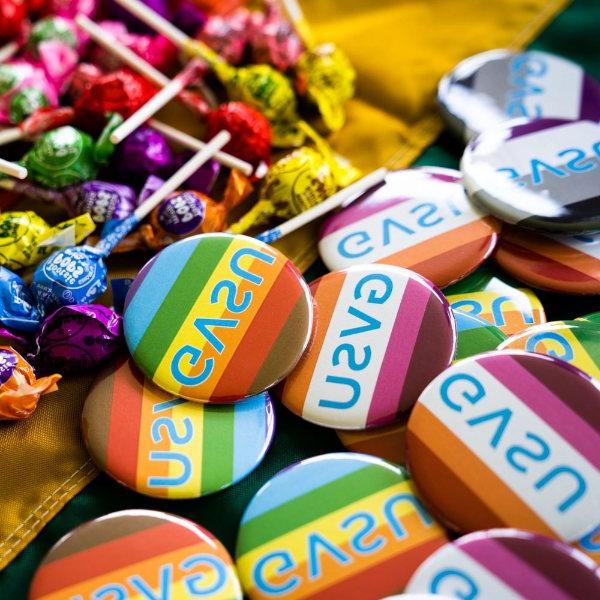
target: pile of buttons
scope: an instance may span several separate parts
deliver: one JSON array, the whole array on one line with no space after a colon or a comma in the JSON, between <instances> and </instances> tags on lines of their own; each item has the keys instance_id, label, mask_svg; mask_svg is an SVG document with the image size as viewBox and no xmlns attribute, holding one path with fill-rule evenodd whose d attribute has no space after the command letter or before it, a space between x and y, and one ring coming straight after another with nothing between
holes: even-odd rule
<instances>
[{"instance_id":1,"label":"pile of buttons","mask_svg":"<svg viewBox=\"0 0 600 600\"><path fill-rule=\"evenodd\" d=\"M248 237L226 233L203 234L175 242L151 259L132 282L124 304L123 327L129 354L101 372L84 406L82 431L91 456L106 473L135 491L158 498L199 498L235 484L261 463L275 434L273 403L278 402L303 419L334 430L349 451L316 456L280 471L250 499L239 526L234 562L220 542L197 524L165 513L139 510L117 512L78 527L49 550L32 581L29 598L189 598L382 599L600 599L600 314L549 323L534 288L567 294L600 294L600 93L599 86L569 61L541 53L496 51L464 61L440 82L439 101L449 125L468 141L460 171L426 168L390 172L382 184L324 221L318 250L330 272L307 285L292 263L272 246Z\"/></svg>"}]
</instances>

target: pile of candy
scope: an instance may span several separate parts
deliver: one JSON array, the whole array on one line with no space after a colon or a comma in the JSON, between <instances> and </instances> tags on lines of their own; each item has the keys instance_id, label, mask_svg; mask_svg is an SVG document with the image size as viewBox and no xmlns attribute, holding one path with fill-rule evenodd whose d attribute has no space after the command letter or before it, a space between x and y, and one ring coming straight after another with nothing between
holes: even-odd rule
<instances>
[{"instance_id":1,"label":"pile of candy","mask_svg":"<svg viewBox=\"0 0 600 600\"><path fill-rule=\"evenodd\" d=\"M61 203L73 218L51 227L33 212L1 213L2 233L0 408L3 419L28 417L41 394L54 390L60 375L106 363L85 403L81 424L86 446L98 466L123 485L149 497L197 499L235 484L260 464L275 434L274 401L313 424L333 429L350 452L323 455L295 464L275 475L249 502L239 527L235 563L217 539L199 525L165 513L130 509L80 526L50 549L32 581L29 598L69 597L352 598L402 598L590 599L600 595L600 312L569 321L546 322L543 305L530 287L567 294L600 295L600 85L567 60L537 52L496 51L467 59L439 83L439 103L448 122L467 142L459 171L431 167L388 172L383 168L360 179L302 117L319 115L322 127L333 132L344 124L343 106L353 93L354 72L344 55L332 45L317 46L296 3L285 1L291 23L269 2L260 10L228 6L225 14L203 14L193 5L117 0L102 7L122 21L97 25L90 20L95 2L26 4L39 19L4 32L24 57L7 61L5 106L8 139L33 141L22 160L4 167L7 174L30 181L5 180L6 187L35 199ZM308 285L289 259L267 243L330 211L319 234L319 254L330 272ZM158 250L115 301L115 310L93 303L108 286L105 259L112 251ZM207 144L154 119L157 109L174 98L206 123ZM257 202L236 222L228 224L228 213L245 202L258 183ZM172 78L165 77L180 51L192 59ZM309 142L271 164L270 147L293 147ZM276 217L285 222L252 238L237 234L271 225ZM175 154L168 139L195 151L192 157ZM29 286L14 270L35 266ZM232 169L218 187L220 164ZM102 233L79 246L98 223ZM40 378L19 352L31 357ZM212 104L225 92L230 102ZM73 106L57 106L67 96Z\"/></svg>"}]
</instances>

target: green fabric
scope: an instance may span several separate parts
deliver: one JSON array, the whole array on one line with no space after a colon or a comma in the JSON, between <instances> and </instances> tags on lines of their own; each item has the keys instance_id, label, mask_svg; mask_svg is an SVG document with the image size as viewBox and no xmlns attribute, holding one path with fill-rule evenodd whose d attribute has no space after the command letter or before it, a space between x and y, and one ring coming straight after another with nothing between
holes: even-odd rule
<instances>
[{"instance_id":1,"label":"green fabric","mask_svg":"<svg viewBox=\"0 0 600 600\"><path fill-rule=\"evenodd\" d=\"M69 503L46 527L40 534L0 575L0 597L12 600L26 598L28 584L37 565L49 548L62 536L81 523L113 511L135 508L144 508L168 511L194 520L212 531L234 555L237 528L245 507L257 490L282 468L299 460L323 453L344 450L334 431L314 426L295 417L278 404L276 410L277 430L273 444L263 462L251 475L227 490L199 500L174 501L170 500L153 500L132 492L105 476L100 476ZM600 2L596 0L577 0L563 12L533 44L533 48L560 54L577 62L600 80L600 64L598 53L598 24L600 20ZM549 319L570 319L597 310L598 298L570 298L542 292L539 296L546 309ZM420 165L435 165L456 168L462 151L462 145L448 134L444 134L433 147L429 148L416 163ZM306 274L310 280L326 271L319 262Z\"/></svg>"}]
</instances>

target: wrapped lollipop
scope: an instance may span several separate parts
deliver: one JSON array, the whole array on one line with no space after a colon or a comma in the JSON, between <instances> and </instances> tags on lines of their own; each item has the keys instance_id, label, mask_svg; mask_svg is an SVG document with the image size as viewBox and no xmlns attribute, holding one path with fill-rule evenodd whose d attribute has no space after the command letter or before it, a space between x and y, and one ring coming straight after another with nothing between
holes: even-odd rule
<instances>
[{"instance_id":1,"label":"wrapped lollipop","mask_svg":"<svg viewBox=\"0 0 600 600\"><path fill-rule=\"evenodd\" d=\"M296 100L293 88L285 76L269 65L251 65L236 69L201 41L192 39L143 4L138 0L115 0L122 6L126 8L147 24L161 33L190 56L199 57L208 63L225 86L231 99L243 102L258 110L270 121L273 128L273 141L275 145L286 147L300 145L304 139L304 133L299 126L299 119L296 109Z\"/></svg>"},{"instance_id":2,"label":"wrapped lollipop","mask_svg":"<svg viewBox=\"0 0 600 600\"><path fill-rule=\"evenodd\" d=\"M16 37L21 33L23 24L28 15L28 4L22 0L2 0L0 3L0 39L8 39Z\"/></svg>"},{"instance_id":3,"label":"wrapped lollipop","mask_svg":"<svg viewBox=\"0 0 600 600\"><path fill-rule=\"evenodd\" d=\"M48 13L57 16L72 19L78 14L83 14L89 17L93 17L96 13L98 6L98 0L41 0L48 3Z\"/></svg>"},{"instance_id":4,"label":"wrapped lollipop","mask_svg":"<svg viewBox=\"0 0 600 600\"><path fill-rule=\"evenodd\" d=\"M89 214L84 214L53 226L49 225L33 211L13 212L0 213L0 264L11 269L17 269L29 266L35 265L56 249L74 245L82 241L95 229L95 225Z\"/></svg>"},{"instance_id":5,"label":"wrapped lollipop","mask_svg":"<svg viewBox=\"0 0 600 600\"><path fill-rule=\"evenodd\" d=\"M27 418L33 413L41 396L54 391L58 389L57 382L61 379L61 375L55 374L45 377L37 378L32 367L17 351L10 347L0 347L0 419L7 420L18 420Z\"/></svg>"},{"instance_id":6,"label":"wrapped lollipop","mask_svg":"<svg viewBox=\"0 0 600 600\"><path fill-rule=\"evenodd\" d=\"M249 39L249 26L250 12L245 7L240 7L224 16L218 14L210 15L207 19L197 38L217 53L225 60L229 63L235 65L239 64L244 54L245 49Z\"/></svg>"},{"instance_id":7,"label":"wrapped lollipop","mask_svg":"<svg viewBox=\"0 0 600 600\"><path fill-rule=\"evenodd\" d=\"M73 109L69 107L60 107L56 108L40 108L34 111L30 116L26 118L16 127L7 128L0 130L0 146L19 140L33 140L38 136L46 131L66 125L73 121L75 114Z\"/></svg>"},{"instance_id":8,"label":"wrapped lollipop","mask_svg":"<svg viewBox=\"0 0 600 600\"><path fill-rule=\"evenodd\" d=\"M67 206L70 212L75 215L89 214L95 223L104 223L111 220L121 220L127 217L134 211L136 204L136 194L134 189L128 185L96 180L92 180L65 191Z\"/></svg>"},{"instance_id":9,"label":"wrapped lollipop","mask_svg":"<svg viewBox=\"0 0 600 600\"><path fill-rule=\"evenodd\" d=\"M7 328L20 332L33 333L39 328L40 320L39 312L37 310L34 299L29 289L23 280L19 276L8 269L0 266L0 323Z\"/></svg>"},{"instance_id":10,"label":"wrapped lollipop","mask_svg":"<svg viewBox=\"0 0 600 600\"><path fill-rule=\"evenodd\" d=\"M48 314L58 307L73 304L89 304L104 292L107 286L107 271L104 260L116 245L170 193L174 191L194 172L228 141L230 136L227 132L220 132L183 167L166 182L128 217L122 221L94 247L86 246L71 248L53 253L37 267L33 275L31 287L38 308L42 315Z\"/></svg>"},{"instance_id":11,"label":"wrapped lollipop","mask_svg":"<svg viewBox=\"0 0 600 600\"><path fill-rule=\"evenodd\" d=\"M26 169L20 165L0 158L0 173L21 179L25 179L28 173Z\"/></svg>"},{"instance_id":12,"label":"wrapped lollipop","mask_svg":"<svg viewBox=\"0 0 600 600\"><path fill-rule=\"evenodd\" d=\"M109 308L101 305L90 304L88 305L64 306L56 310L45 319L37 336L35 354L31 357L38 369L43 372L57 371L63 374L80 372L96 368L111 359L123 348L122 329L122 318Z\"/></svg>"},{"instance_id":13,"label":"wrapped lollipop","mask_svg":"<svg viewBox=\"0 0 600 600\"><path fill-rule=\"evenodd\" d=\"M139 128L126 138L117 148L115 161L119 175L124 179L132 179L136 182L144 182L149 175L162 174L173 163L174 155L164 135L153 128L144 126Z\"/></svg>"}]
</instances>

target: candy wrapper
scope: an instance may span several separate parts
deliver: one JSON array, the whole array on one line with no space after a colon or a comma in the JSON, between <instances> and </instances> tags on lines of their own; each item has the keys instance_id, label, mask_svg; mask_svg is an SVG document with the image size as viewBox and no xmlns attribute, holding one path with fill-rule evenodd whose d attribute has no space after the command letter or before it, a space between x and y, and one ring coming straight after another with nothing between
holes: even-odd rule
<instances>
[{"instance_id":1,"label":"candy wrapper","mask_svg":"<svg viewBox=\"0 0 600 600\"><path fill-rule=\"evenodd\" d=\"M220 163L212 158L204 164L185 181L181 187L201 192L205 194L210 194L221 170ZM175 156L173 161L166 174L167 176L176 171L192 157L193 153L189 152L184 152Z\"/></svg>"},{"instance_id":2,"label":"candy wrapper","mask_svg":"<svg viewBox=\"0 0 600 600\"><path fill-rule=\"evenodd\" d=\"M37 310L33 296L24 281L16 274L4 267L0 267L0 321L5 327L22 332L33 333L39 328L40 322L40 316Z\"/></svg>"},{"instance_id":3,"label":"candy wrapper","mask_svg":"<svg viewBox=\"0 0 600 600\"><path fill-rule=\"evenodd\" d=\"M199 37L206 45L216 52L225 60L231 64L238 64L242 59L249 37L249 24L250 12L244 8L238 8L225 16L217 15L212 15L208 17Z\"/></svg>"},{"instance_id":4,"label":"candy wrapper","mask_svg":"<svg viewBox=\"0 0 600 600\"><path fill-rule=\"evenodd\" d=\"M0 39L9 39L18 36L21 32L23 24L27 16L28 8L27 3L22 0L0 0Z\"/></svg>"},{"instance_id":5,"label":"candy wrapper","mask_svg":"<svg viewBox=\"0 0 600 600\"><path fill-rule=\"evenodd\" d=\"M56 310L45 319L36 340L35 363L42 372L57 371L63 374L81 372L90 369L94 369L110 359L122 349L122 318L111 309L101 305L90 304L82 306L65 306Z\"/></svg>"},{"instance_id":6,"label":"candy wrapper","mask_svg":"<svg viewBox=\"0 0 600 600\"><path fill-rule=\"evenodd\" d=\"M123 219L131 214L136 207L137 195L134 189L127 185L95 180L84 183L65 192L69 209L75 215L89 213L95 223L105 223L106 221Z\"/></svg>"},{"instance_id":7,"label":"candy wrapper","mask_svg":"<svg viewBox=\"0 0 600 600\"><path fill-rule=\"evenodd\" d=\"M89 214L84 214L54 226L50 226L40 217L32 211L10 212L0 213L0 264L11 269L17 269L36 264L56 249L74 245L82 241L95 229L95 225Z\"/></svg>"},{"instance_id":8,"label":"candy wrapper","mask_svg":"<svg viewBox=\"0 0 600 600\"><path fill-rule=\"evenodd\" d=\"M9 346L24 356L30 347L30 340L25 336L1 326L0 327L0 346Z\"/></svg>"},{"instance_id":9,"label":"candy wrapper","mask_svg":"<svg viewBox=\"0 0 600 600\"><path fill-rule=\"evenodd\" d=\"M68 93L71 100L75 101L90 88L94 81L103 74L102 70L94 64L88 63L79 63L74 70L69 84Z\"/></svg>"},{"instance_id":10,"label":"candy wrapper","mask_svg":"<svg viewBox=\"0 0 600 600\"><path fill-rule=\"evenodd\" d=\"M164 136L157 131L149 127L140 127L130 135L118 146L115 161L121 176L125 178L133 178L140 181L144 181L150 175L164 172L175 159L168 143Z\"/></svg>"},{"instance_id":11,"label":"candy wrapper","mask_svg":"<svg viewBox=\"0 0 600 600\"><path fill-rule=\"evenodd\" d=\"M303 53L298 60L296 85L300 94L305 95L317 106L324 123L332 131L338 131L343 126L346 117L345 110L345 104L354 94L356 73L347 56L337 47L333 44L323 44Z\"/></svg>"},{"instance_id":12,"label":"candy wrapper","mask_svg":"<svg viewBox=\"0 0 600 600\"><path fill-rule=\"evenodd\" d=\"M212 137L224 128L232 134L231 141L224 147L225 151L250 163L256 167L262 162L269 165L271 161L270 149L272 141L272 131L268 120L258 111L240 102L229 102L221 105L216 109L209 112L206 116L208 131L208 137Z\"/></svg>"},{"instance_id":13,"label":"candy wrapper","mask_svg":"<svg viewBox=\"0 0 600 600\"><path fill-rule=\"evenodd\" d=\"M176 9L173 19L175 26L191 37L196 37L203 28L207 20L207 15L195 5L187 1L182 1Z\"/></svg>"},{"instance_id":14,"label":"candy wrapper","mask_svg":"<svg viewBox=\"0 0 600 600\"><path fill-rule=\"evenodd\" d=\"M251 191L251 187L247 179L238 172L232 172L222 202L217 202L204 194L196 191L186 191L173 193L169 196L150 214L150 224L143 225L140 230L145 243L150 249L159 250L176 241L193 235L223 231L227 226L227 213L244 200Z\"/></svg>"},{"instance_id":15,"label":"candy wrapper","mask_svg":"<svg viewBox=\"0 0 600 600\"><path fill-rule=\"evenodd\" d=\"M17 351L10 347L0 347L0 419L7 420L17 420L24 419L30 416L36 408L40 397L44 394L58 390L57 382L61 380L61 375L55 374L45 377L37 378L32 367Z\"/></svg>"},{"instance_id":16,"label":"candy wrapper","mask_svg":"<svg viewBox=\"0 0 600 600\"><path fill-rule=\"evenodd\" d=\"M39 47L44 43L50 41L58 41L66 45L76 51L81 49L83 38L78 37L78 29L72 20L59 16L54 15L39 20L35 22L30 32L27 45L29 50L35 58L39 58Z\"/></svg>"},{"instance_id":17,"label":"candy wrapper","mask_svg":"<svg viewBox=\"0 0 600 600\"><path fill-rule=\"evenodd\" d=\"M137 31L146 33L151 31L143 22L138 19L129 11L121 6L113 0L106 0L105 4L111 17L126 24L127 27L133 31ZM169 6L169 0L144 0L144 4L164 18L170 19L171 13Z\"/></svg>"},{"instance_id":18,"label":"candy wrapper","mask_svg":"<svg viewBox=\"0 0 600 600\"><path fill-rule=\"evenodd\" d=\"M58 16L73 19L79 14L83 14L91 18L95 16L98 5L98 0L50 0L48 13Z\"/></svg>"}]
</instances>

